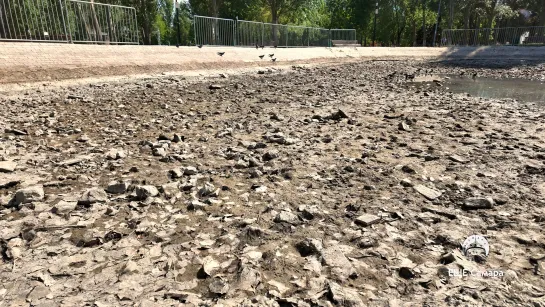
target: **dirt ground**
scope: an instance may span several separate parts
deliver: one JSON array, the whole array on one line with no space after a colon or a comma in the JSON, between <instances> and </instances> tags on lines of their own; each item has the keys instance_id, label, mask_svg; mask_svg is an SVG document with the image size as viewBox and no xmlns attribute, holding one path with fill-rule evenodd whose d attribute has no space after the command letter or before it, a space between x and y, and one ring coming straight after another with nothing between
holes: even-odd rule
<instances>
[{"instance_id":1,"label":"dirt ground","mask_svg":"<svg viewBox=\"0 0 545 307\"><path fill-rule=\"evenodd\" d=\"M153 78L56 86L24 87L0 96L0 302L4 306L545 306L545 109L508 99L492 100L451 93L442 82L415 83L412 79L447 74L479 75L483 77L545 79L545 65L534 63L463 62L369 61L360 63L256 69L242 74L193 77L170 75ZM490 255L471 260L461 253L460 244L473 233L484 236L490 244ZM448 274L462 269L475 274L463 277ZM482 272L498 272L498 276L476 276Z\"/></svg>"}]
</instances>

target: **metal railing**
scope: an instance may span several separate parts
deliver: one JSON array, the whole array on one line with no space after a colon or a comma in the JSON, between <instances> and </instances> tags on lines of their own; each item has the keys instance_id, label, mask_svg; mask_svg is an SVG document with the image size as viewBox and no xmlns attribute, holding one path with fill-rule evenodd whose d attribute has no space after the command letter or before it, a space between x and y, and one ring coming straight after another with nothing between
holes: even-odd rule
<instances>
[{"instance_id":1,"label":"metal railing","mask_svg":"<svg viewBox=\"0 0 545 307\"><path fill-rule=\"evenodd\" d=\"M331 40L355 41L357 40L356 31L355 29L331 29Z\"/></svg>"},{"instance_id":2,"label":"metal railing","mask_svg":"<svg viewBox=\"0 0 545 307\"><path fill-rule=\"evenodd\" d=\"M127 44L138 44L138 34L136 10L131 7L93 3L77 0L69 0L67 3L67 29L72 41L76 43L104 43Z\"/></svg>"},{"instance_id":3,"label":"metal railing","mask_svg":"<svg viewBox=\"0 0 545 307\"><path fill-rule=\"evenodd\" d=\"M128 7L75 0L0 0L0 40L13 41L36 41L88 43L115 44L139 44L136 14L136 9Z\"/></svg>"},{"instance_id":4,"label":"metal railing","mask_svg":"<svg viewBox=\"0 0 545 307\"><path fill-rule=\"evenodd\" d=\"M204 45L227 46L234 46L236 37L235 32L235 21L230 19L214 18L195 15L194 18L194 23L195 41L196 45Z\"/></svg>"},{"instance_id":5,"label":"metal railing","mask_svg":"<svg viewBox=\"0 0 545 307\"><path fill-rule=\"evenodd\" d=\"M354 29L336 29L332 30L321 28L267 23L250 21L225 19L201 16L194 16L194 32L196 45L247 46L245 47L266 46L289 47L316 47L318 46L327 47L331 46L331 37L332 33L340 39L347 36L347 40L356 40L356 33Z\"/></svg>"},{"instance_id":6,"label":"metal railing","mask_svg":"<svg viewBox=\"0 0 545 307\"><path fill-rule=\"evenodd\" d=\"M476 46L499 45L545 45L545 27L512 27L508 28L493 28L471 29L447 29L443 31L442 40L442 45L453 46Z\"/></svg>"}]
</instances>

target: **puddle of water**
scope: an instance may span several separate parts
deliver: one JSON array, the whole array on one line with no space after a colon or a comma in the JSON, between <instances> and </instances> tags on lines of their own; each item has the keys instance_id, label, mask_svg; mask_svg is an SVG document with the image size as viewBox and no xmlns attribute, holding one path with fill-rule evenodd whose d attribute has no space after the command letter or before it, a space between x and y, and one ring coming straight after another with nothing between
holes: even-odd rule
<instances>
[{"instance_id":1,"label":"puddle of water","mask_svg":"<svg viewBox=\"0 0 545 307\"><path fill-rule=\"evenodd\" d=\"M448 76L448 78L443 77L439 77L443 86L448 88L448 91L455 93L468 93L473 96L487 98L497 99L508 98L515 99L522 102L532 102L545 106L545 82L535 81L520 79L497 79L478 77L474 79L470 77Z\"/></svg>"}]
</instances>

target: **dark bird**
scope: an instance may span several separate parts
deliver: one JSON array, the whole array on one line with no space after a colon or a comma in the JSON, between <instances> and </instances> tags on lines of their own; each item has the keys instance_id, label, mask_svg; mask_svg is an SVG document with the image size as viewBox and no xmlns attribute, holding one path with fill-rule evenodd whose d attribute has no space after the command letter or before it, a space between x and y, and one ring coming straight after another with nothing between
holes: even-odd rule
<instances>
[{"instance_id":1,"label":"dark bird","mask_svg":"<svg viewBox=\"0 0 545 307\"><path fill-rule=\"evenodd\" d=\"M274 54L269 54L269 57L272 57L270 58L274 57Z\"/></svg>"},{"instance_id":2,"label":"dark bird","mask_svg":"<svg viewBox=\"0 0 545 307\"><path fill-rule=\"evenodd\" d=\"M226 53L224 52L219 52L217 54L220 56L222 56Z\"/></svg>"},{"instance_id":3,"label":"dark bird","mask_svg":"<svg viewBox=\"0 0 545 307\"><path fill-rule=\"evenodd\" d=\"M460 73L460 77L461 76L465 75L465 71L463 71Z\"/></svg>"},{"instance_id":4,"label":"dark bird","mask_svg":"<svg viewBox=\"0 0 545 307\"><path fill-rule=\"evenodd\" d=\"M274 46L275 50L277 47L276 43Z\"/></svg>"},{"instance_id":5,"label":"dark bird","mask_svg":"<svg viewBox=\"0 0 545 307\"><path fill-rule=\"evenodd\" d=\"M475 80L478 75L477 71L476 73L475 71L472 75L472 79Z\"/></svg>"},{"instance_id":6,"label":"dark bird","mask_svg":"<svg viewBox=\"0 0 545 307\"><path fill-rule=\"evenodd\" d=\"M274 58L270 59L274 62L276 62L276 58Z\"/></svg>"},{"instance_id":7,"label":"dark bird","mask_svg":"<svg viewBox=\"0 0 545 307\"><path fill-rule=\"evenodd\" d=\"M397 73L397 71L394 71L394 72L388 75L387 76L388 79L393 79Z\"/></svg>"},{"instance_id":8,"label":"dark bird","mask_svg":"<svg viewBox=\"0 0 545 307\"><path fill-rule=\"evenodd\" d=\"M262 48L260 49L264 49L264 45L259 46Z\"/></svg>"},{"instance_id":9,"label":"dark bird","mask_svg":"<svg viewBox=\"0 0 545 307\"><path fill-rule=\"evenodd\" d=\"M256 42L255 48L256 46L256 51L259 47L257 43Z\"/></svg>"},{"instance_id":10,"label":"dark bird","mask_svg":"<svg viewBox=\"0 0 545 307\"><path fill-rule=\"evenodd\" d=\"M259 56L262 60L263 59L265 55L261 55Z\"/></svg>"},{"instance_id":11,"label":"dark bird","mask_svg":"<svg viewBox=\"0 0 545 307\"><path fill-rule=\"evenodd\" d=\"M202 43L201 45L198 45L198 47L199 49L203 47Z\"/></svg>"}]
</instances>

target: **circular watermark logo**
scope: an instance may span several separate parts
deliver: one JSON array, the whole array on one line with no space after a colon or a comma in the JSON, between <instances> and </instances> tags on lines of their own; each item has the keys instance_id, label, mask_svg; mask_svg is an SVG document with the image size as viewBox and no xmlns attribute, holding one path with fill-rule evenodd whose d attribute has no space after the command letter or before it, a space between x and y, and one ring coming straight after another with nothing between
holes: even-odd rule
<instances>
[{"instance_id":1,"label":"circular watermark logo","mask_svg":"<svg viewBox=\"0 0 545 307\"><path fill-rule=\"evenodd\" d=\"M487 240L484 236L478 235L470 235L462 244L462 249L465 256L473 260L477 258L483 259L489 256L490 249L489 244Z\"/></svg>"}]
</instances>

